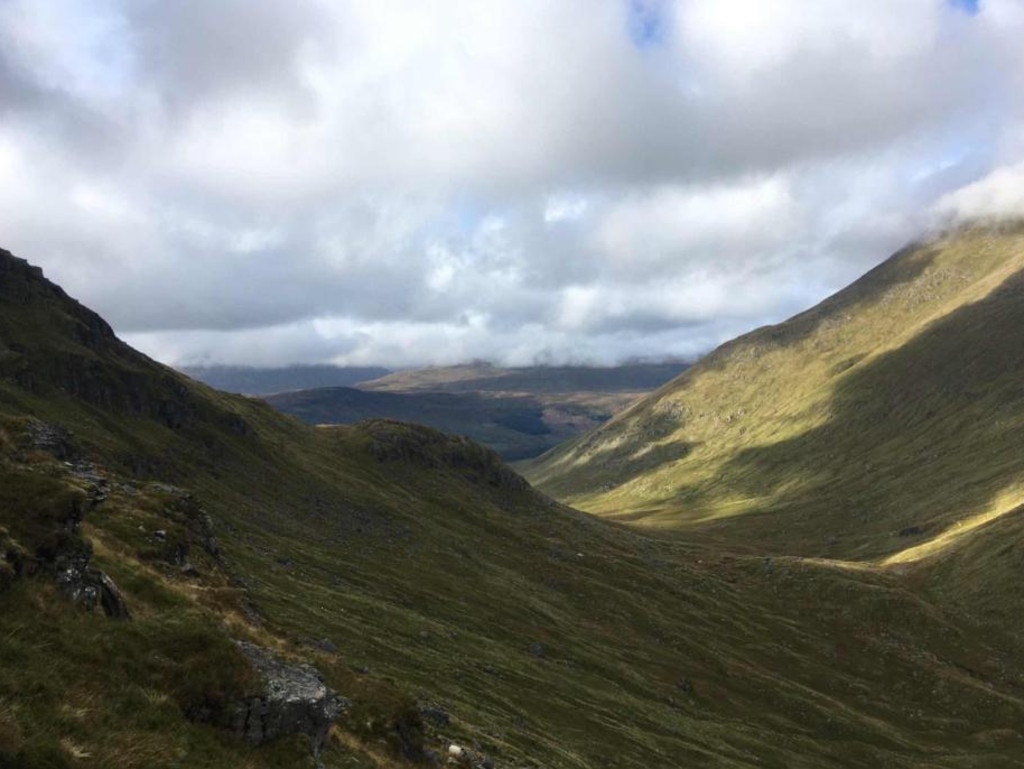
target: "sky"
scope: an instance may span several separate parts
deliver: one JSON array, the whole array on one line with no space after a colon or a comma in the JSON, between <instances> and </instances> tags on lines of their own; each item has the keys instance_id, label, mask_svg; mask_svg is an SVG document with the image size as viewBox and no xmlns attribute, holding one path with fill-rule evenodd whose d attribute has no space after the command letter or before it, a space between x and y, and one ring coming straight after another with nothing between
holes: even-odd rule
<instances>
[{"instance_id":1,"label":"sky","mask_svg":"<svg viewBox=\"0 0 1024 769\"><path fill-rule=\"evenodd\" d=\"M167 364L441 365L479 359L510 365L587 363L697 356L739 333L800 311L850 282L910 240L961 220L1024 213L1024 0L450 0L0 0L0 246L38 265L72 295L102 314L125 340Z\"/></svg>"}]
</instances>

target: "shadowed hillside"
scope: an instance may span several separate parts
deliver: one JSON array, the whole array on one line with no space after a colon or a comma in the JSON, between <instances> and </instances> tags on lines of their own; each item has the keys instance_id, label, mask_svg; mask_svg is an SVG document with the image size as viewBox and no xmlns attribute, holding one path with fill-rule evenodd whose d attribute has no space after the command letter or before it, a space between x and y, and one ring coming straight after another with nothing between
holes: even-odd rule
<instances>
[{"instance_id":1,"label":"shadowed hillside","mask_svg":"<svg viewBox=\"0 0 1024 769\"><path fill-rule=\"evenodd\" d=\"M296 767L397 767L434 764L453 742L463 748L455 766L516 768L669 767L877 767L954 769L1019 766L1024 757L1023 638L932 594L931 579L917 562L890 570L793 558L752 557L655 536L584 515L545 498L479 444L422 427L384 420L316 430L255 401L212 391L145 358L118 341L104 323L20 261L0 251L0 660L0 765L23 767ZM267 671L307 682L303 702L320 710L283 716L266 688ZM326 686L338 699L311 697Z\"/></svg>"}]
</instances>

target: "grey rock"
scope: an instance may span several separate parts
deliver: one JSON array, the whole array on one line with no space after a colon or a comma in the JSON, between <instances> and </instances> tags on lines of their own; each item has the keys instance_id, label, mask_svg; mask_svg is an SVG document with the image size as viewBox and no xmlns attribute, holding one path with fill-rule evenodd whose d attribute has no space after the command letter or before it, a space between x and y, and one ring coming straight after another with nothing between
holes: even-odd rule
<instances>
[{"instance_id":1,"label":"grey rock","mask_svg":"<svg viewBox=\"0 0 1024 769\"><path fill-rule=\"evenodd\" d=\"M131 614L123 596L112 579L102 571L88 566L89 558L92 552L84 552L75 557L65 559L57 569L57 581L62 591L70 600L85 609L91 611L100 606L108 617L117 620L131 620Z\"/></svg>"},{"instance_id":2,"label":"grey rock","mask_svg":"<svg viewBox=\"0 0 1024 769\"><path fill-rule=\"evenodd\" d=\"M335 643L328 638L323 638L316 642L316 646L321 650L332 654L336 654L340 651Z\"/></svg>"},{"instance_id":3,"label":"grey rock","mask_svg":"<svg viewBox=\"0 0 1024 769\"><path fill-rule=\"evenodd\" d=\"M288 663L279 659L270 651L250 643L239 641L238 646L263 679L264 689L260 695L249 699L239 705L233 717L232 728L238 734L254 745L260 745L287 735L302 734L309 738L311 750L315 758L319 756L325 744L330 725L339 714L351 706L350 701L339 696L327 687L318 671L309 665Z\"/></svg>"},{"instance_id":4,"label":"grey rock","mask_svg":"<svg viewBox=\"0 0 1024 769\"><path fill-rule=\"evenodd\" d=\"M32 448L48 452L57 459L65 460L71 457L74 452L71 440L72 436L71 432L61 425L34 421L29 426L29 438Z\"/></svg>"},{"instance_id":5,"label":"grey rock","mask_svg":"<svg viewBox=\"0 0 1024 769\"><path fill-rule=\"evenodd\" d=\"M87 579L89 555L84 557L66 558L60 560L57 565L56 581L61 590L70 601L88 610L95 608L99 598L98 588Z\"/></svg>"},{"instance_id":6,"label":"grey rock","mask_svg":"<svg viewBox=\"0 0 1024 769\"><path fill-rule=\"evenodd\" d=\"M112 579L103 572L98 570L91 570L98 585L100 603L106 615L112 619L121 620L131 620L130 612L123 596Z\"/></svg>"},{"instance_id":7,"label":"grey rock","mask_svg":"<svg viewBox=\"0 0 1024 769\"><path fill-rule=\"evenodd\" d=\"M432 703L421 703L418 709L421 716L424 720L429 721L440 727L448 726L450 722L450 714L446 708L440 705Z\"/></svg>"}]
</instances>

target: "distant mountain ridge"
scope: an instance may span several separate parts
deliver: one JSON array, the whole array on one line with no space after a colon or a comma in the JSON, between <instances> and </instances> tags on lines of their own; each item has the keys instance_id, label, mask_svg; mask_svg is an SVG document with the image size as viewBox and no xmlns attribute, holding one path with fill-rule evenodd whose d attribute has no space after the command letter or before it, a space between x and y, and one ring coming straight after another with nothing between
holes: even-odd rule
<instances>
[{"instance_id":1,"label":"distant mountain ridge","mask_svg":"<svg viewBox=\"0 0 1024 769\"><path fill-rule=\"evenodd\" d=\"M223 391L248 395L265 395L289 391L326 387L352 386L362 381L376 379L392 373L390 369L379 367L343 367L319 364L267 368L250 366L211 365L207 366L179 366L178 370L190 377Z\"/></svg>"},{"instance_id":2,"label":"distant mountain ridge","mask_svg":"<svg viewBox=\"0 0 1024 769\"><path fill-rule=\"evenodd\" d=\"M446 367L432 367L395 372L374 380L360 383L360 389L379 391L406 392L420 391L441 392L506 392L538 394L613 393L642 393L657 388L687 368L688 362L679 360L641 363L625 363L613 366L566 365L562 366L501 367L487 363L477 363Z\"/></svg>"},{"instance_id":3,"label":"distant mountain ridge","mask_svg":"<svg viewBox=\"0 0 1024 769\"><path fill-rule=\"evenodd\" d=\"M319 388L264 396L271 405L312 424L350 424L373 417L391 418L424 424L454 434L465 435L488 446L510 461L531 458L609 419L628 404L672 378L686 367L686 363L631 364L615 367L588 367L580 366L505 368L483 363L409 370L359 384L356 388Z\"/></svg>"}]
</instances>

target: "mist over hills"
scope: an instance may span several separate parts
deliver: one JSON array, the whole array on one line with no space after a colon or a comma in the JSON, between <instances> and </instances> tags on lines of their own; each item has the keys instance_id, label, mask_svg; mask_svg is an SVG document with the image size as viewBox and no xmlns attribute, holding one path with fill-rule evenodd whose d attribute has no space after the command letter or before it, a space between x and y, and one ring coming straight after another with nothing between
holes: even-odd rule
<instances>
[{"instance_id":1,"label":"mist over hills","mask_svg":"<svg viewBox=\"0 0 1024 769\"><path fill-rule=\"evenodd\" d=\"M1018 332L1024 250L1018 230L974 229L906 250L869 278L789 324L756 332L722 349L609 423L527 468L543 487L599 512L589 516L546 497L479 444L418 426L383 419L325 429L304 425L257 400L221 393L158 364L119 341L105 322L20 260L0 251L0 660L0 742L0 764L24 767L396 767L429 764L459 746L455 764L478 767L897 767L1018 767L1024 759L1024 640L1013 617L1020 573ZM266 687L273 676L315 677L338 696L307 695L301 717L285 717Z\"/></svg>"}]
</instances>

